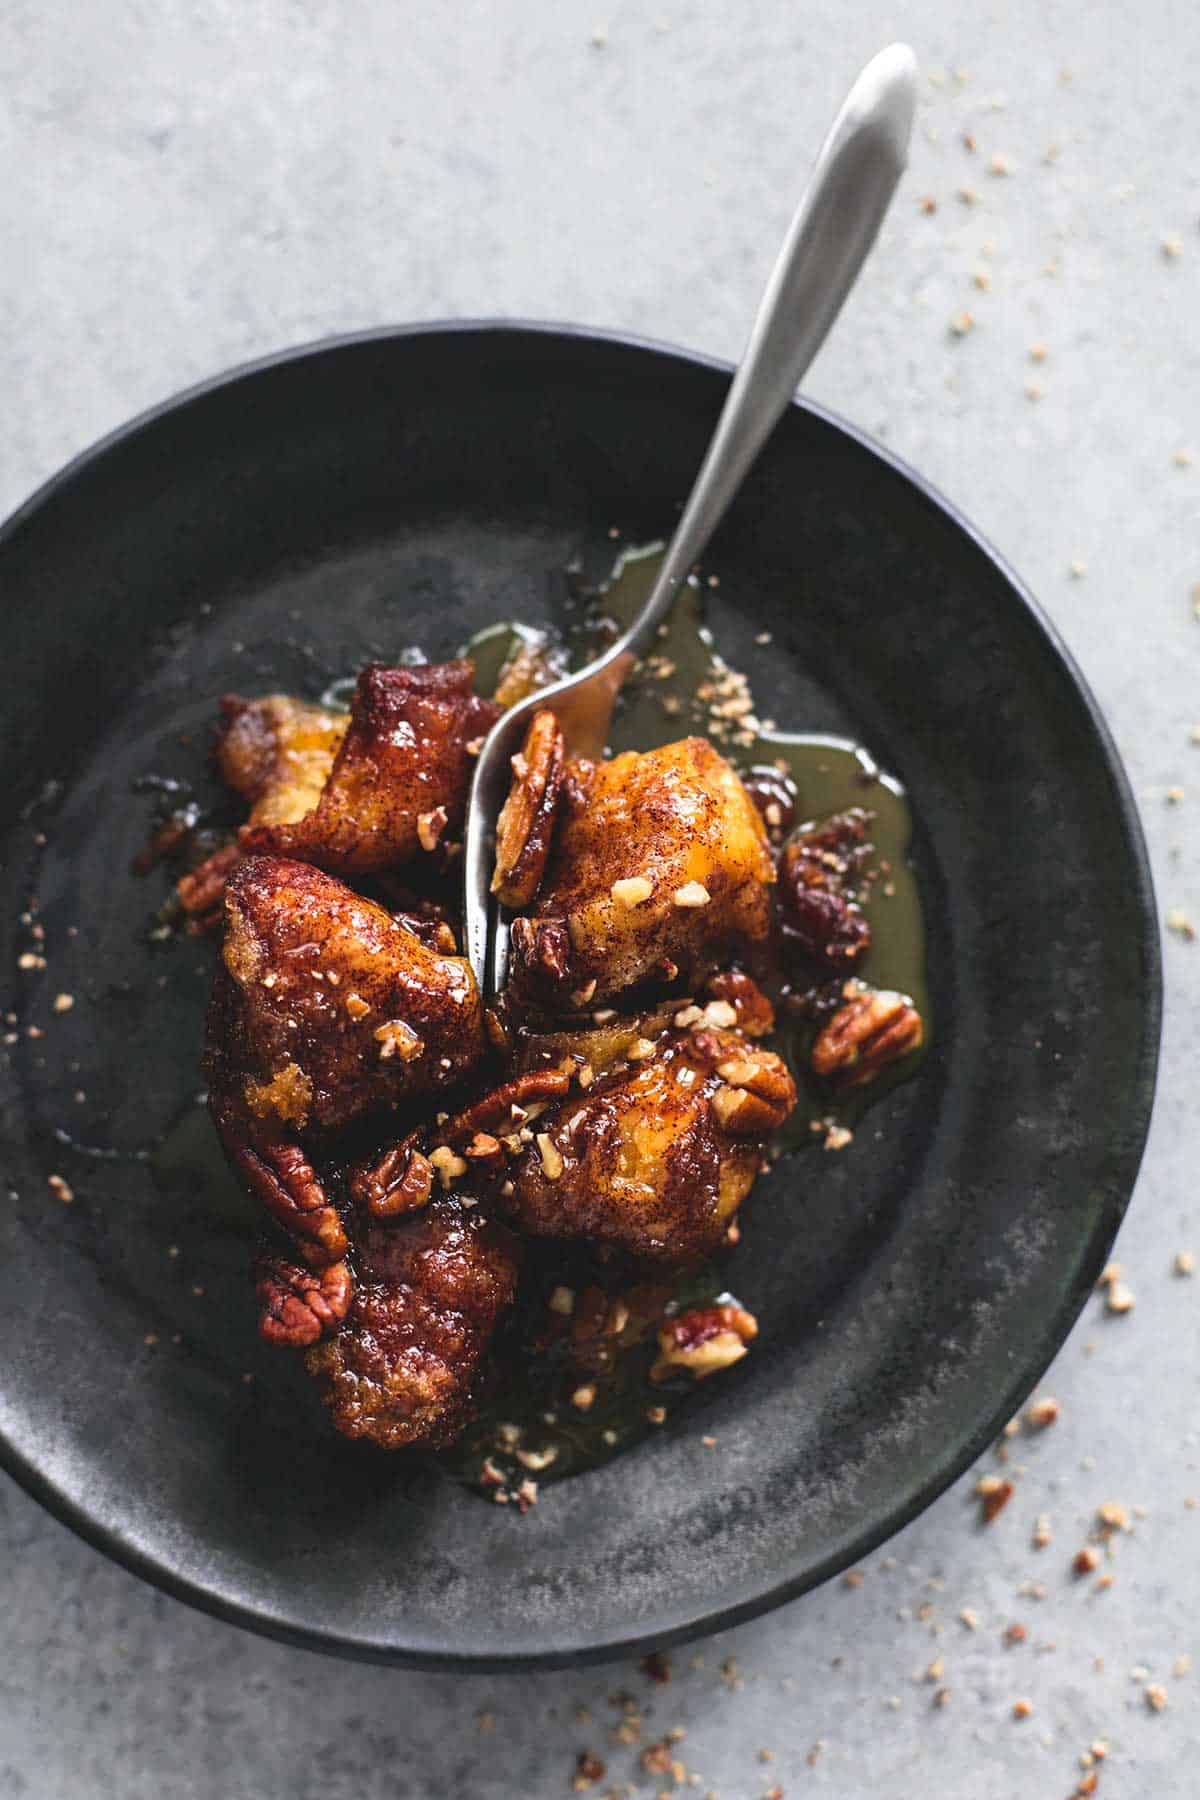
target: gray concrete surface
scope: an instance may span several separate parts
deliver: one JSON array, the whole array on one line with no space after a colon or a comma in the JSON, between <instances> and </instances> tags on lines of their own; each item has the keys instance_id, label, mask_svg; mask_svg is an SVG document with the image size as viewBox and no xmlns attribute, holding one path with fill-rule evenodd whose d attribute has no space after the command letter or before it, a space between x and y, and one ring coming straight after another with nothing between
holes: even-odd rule
<instances>
[{"instance_id":1,"label":"gray concrete surface","mask_svg":"<svg viewBox=\"0 0 1200 1800\"><path fill-rule=\"evenodd\" d=\"M916 155L881 248L812 378L811 392L892 443L972 515L1031 581L1082 664L1111 720L1142 803L1163 908L1200 914L1199 622L1192 587L1200 578L1200 24L1184 0L1149 0L1139 9L1064 0L991 5L675 0L434 0L420 8L373 0L106 0L12 0L0 10L0 502L6 510L90 439L183 384L266 349L387 319L509 313L612 324L733 356L826 117L861 59L897 34L913 38L927 71ZM416 1796L546 1797L569 1793L576 1751L590 1748L641 1795L672 1785L637 1768L638 1747L613 1741L611 1693L625 1687L644 1708L644 1743L680 1725L679 1758L725 1800L768 1793L1066 1800L1093 1739L1108 1740L1096 1791L1106 1800L1181 1800L1196 1793L1200 1455L1196 1423L1200 1281L1172 1274L1176 1251L1200 1244L1196 1075L1200 945L1168 933L1165 1054L1155 1130L1119 1254L1138 1304L1119 1319L1094 1302L1051 1373L1061 1419L1011 1452L1025 1471L1007 1512L981 1532L966 1480L868 1564L858 1588L837 1585L675 1659L671 1685L651 1688L635 1668L470 1681L340 1665L243 1636L155 1594L76 1541L7 1482L1 1492L5 1629L0 1661L0 1795L55 1800L378 1800ZM1097 1505L1115 1499L1130 1511L1101 1590L1069 1573ZM1049 1511L1054 1544L1035 1552L1030 1528ZM1004 1648L1000 1634L1016 1620L1029 1640ZM976 324L960 338L947 325L966 308ZM918 1678L939 1657L940 1684Z\"/></svg>"}]
</instances>

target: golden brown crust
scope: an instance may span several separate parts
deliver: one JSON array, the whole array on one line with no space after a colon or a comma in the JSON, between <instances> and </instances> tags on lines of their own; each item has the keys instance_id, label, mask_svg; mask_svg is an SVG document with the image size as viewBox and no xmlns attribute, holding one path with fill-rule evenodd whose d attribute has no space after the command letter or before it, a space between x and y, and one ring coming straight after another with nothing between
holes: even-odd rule
<instances>
[{"instance_id":1,"label":"golden brown crust","mask_svg":"<svg viewBox=\"0 0 1200 1800\"><path fill-rule=\"evenodd\" d=\"M514 1299L520 1248L510 1233L452 1196L436 1197L424 1210L397 1224L365 1226L359 1246L357 1287L347 1317L336 1335L306 1352L306 1366L319 1383L337 1429L350 1438L366 1438L388 1449L420 1444L438 1448L453 1441L471 1414L483 1359L499 1318Z\"/></svg>"},{"instance_id":2,"label":"golden brown crust","mask_svg":"<svg viewBox=\"0 0 1200 1800\"><path fill-rule=\"evenodd\" d=\"M484 1053L479 996L468 963L428 948L384 910L310 865L273 857L250 857L236 867L226 890L227 931L210 1016L207 1073L221 1105L244 1116L266 1135L336 1129L376 1107L451 1087Z\"/></svg>"},{"instance_id":3,"label":"golden brown crust","mask_svg":"<svg viewBox=\"0 0 1200 1800\"><path fill-rule=\"evenodd\" d=\"M476 754L471 747L491 729L499 709L472 693L473 664L462 660L445 664L405 667L367 666L360 675L351 708L349 726L315 806L302 817L278 824L246 826L239 840L245 851L298 858L335 873L366 873L397 868L460 833Z\"/></svg>"},{"instance_id":4,"label":"golden brown crust","mask_svg":"<svg viewBox=\"0 0 1200 1800\"><path fill-rule=\"evenodd\" d=\"M728 955L766 940L770 927L769 888L775 877L762 822L734 770L705 739L689 738L647 753L630 752L599 764L570 764L562 791L554 846L541 895L531 915L513 924L511 989L518 1004L552 1012L601 1005L649 978L692 980Z\"/></svg>"},{"instance_id":5,"label":"golden brown crust","mask_svg":"<svg viewBox=\"0 0 1200 1800\"><path fill-rule=\"evenodd\" d=\"M663 1265L693 1264L717 1251L760 1166L764 1133L787 1116L797 1096L782 1060L731 1030L677 1031L637 1046L637 1060L616 1065L583 1092L574 1091L536 1122L533 1139L510 1170L513 1192L499 1199L519 1229L532 1235L587 1238ZM744 1119L723 1119L722 1096L741 1092L727 1077L770 1089L771 1107L748 1127Z\"/></svg>"}]
</instances>

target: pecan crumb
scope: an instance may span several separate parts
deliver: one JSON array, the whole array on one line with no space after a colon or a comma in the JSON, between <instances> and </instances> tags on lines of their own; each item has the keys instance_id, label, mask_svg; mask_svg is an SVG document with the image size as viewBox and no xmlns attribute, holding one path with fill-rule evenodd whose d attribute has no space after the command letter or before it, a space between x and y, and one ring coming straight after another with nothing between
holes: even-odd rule
<instances>
[{"instance_id":1,"label":"pecan crumb","mask_svg":"<svg viewBox=\"0 0 1200 1800\"><path fill-rule=\"evenodd\" d=\"M74 1191L64 1178L58 1174L51 1174L47 1179L47 1185L56 1198L65 1203L71 1203L75 1197Z\"/></svg>"},{"instance_id":2,"label":"pecan crumb","mask_svg":"<svg viewBox=\"0 0 1200 1800\"><path fill-rule=\"evenodd\" d=\"M539 1472L550 1466L557 1460L558 1450L553 1445L540 1450L517 1449L515 1453L518 1461L525 1467L535 1472Z\"/></svg>"},{"instance_id":3,"label":"pecan crumb","mask_svg":"<svg viewBox=\"0 0 1200 1800\"><path fill-rule=\"evenodd\" d=\"M1168 1706L1168 1696L1165 1687L1160 1684L1152 1683L1147 1686L1145 1692L1145 1699L1150 1709L1155 1712L1160 1712Z\"/></svg>"},{"instance_id":4,"label":"pecan crumb","mask_svg":"<svg viewBox=\"0 0 1200 1800\"><path fill-rule=\"evenodd\" d=\"M577 1757L574 1775L572 1781L573 1790L579 1792L587 1790L604 1777L606 1770L606 1764L592 1753L580 1752Z\"/></svg>"},{"instance_id":5,"label":"pecan crumb","mask_svg":"<svg viewBox=\"0 0 1200 1800\"><path fill-rule=\"evenodd\" d=\"M665 1739L644 1748L640 1756L640 1765L646 1773L665 1774L670 1772L672 1760L668 1743Z\"/></svg>"},{"instance_id":6,"label":"pecan crumb","mask_svg":"<svg viewBox=\"0 0 1200 1800\"><path fill-rule=\"evenodd\" d=\"M1046 1396L1036 1401L1029 1407L1027 1415L1029 1424L1036 1429L1046 1429L1058 1419L1060 1410L1059 1402L1054 1397Z\"/></svg>"},{"instance_id":7,"label":"pecan crumb","mask_svg":"<svg viewBox=\"0 0 1200 1800\"><path fill-rule=\"evenodd\" d=\"M1085 1545L1077 1552L1072 1564L1073 1573L1077 1576L1084 1576L1093 1572L1099 1565L1101 1559L1099 1551L1093 1545Z\"/></svg>"},{"instance_id":8,"label":"pecan crumb","mask_svg":"<svg viewBox=\"0 0 1200 1800\"><path fill-rule=\"evenodd\" d=\"M990 1524L1009 1502L1014 1491L1014 1485L1011 1481L992 1475L985 1475L977 1482L975 1491L981 1502L983 1524Z\"/></svg>"}]
</instances>

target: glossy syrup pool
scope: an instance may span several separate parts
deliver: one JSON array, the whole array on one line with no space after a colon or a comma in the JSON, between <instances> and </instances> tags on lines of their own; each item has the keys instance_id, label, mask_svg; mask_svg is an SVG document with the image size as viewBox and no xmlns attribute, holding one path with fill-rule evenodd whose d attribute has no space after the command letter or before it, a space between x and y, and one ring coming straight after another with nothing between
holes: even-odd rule
<instances>
[{"instance_id":1,"label":"glossy syrup pool","mask_svg":"<svg viewBox=\"0 0 1200 1800\"><path fill-rule=\"evenodd\" d=\"M917 1068L929 1043L931 1022L925 967L925 934L920 893L910 858L912 815L902 783L877 767L866 748L846 738L788 732L753 715L714 721L710 694L734 687L705 622L704 585L697 580L682 590L655 653L629 678L613 717L610 751L648 750L693 732L711 736L744 778L764 770L790 778L795 794L795 829L856 806L871 813L871 864L878 876L862 900L872 940L855 973L868 984L908 994L925 1020L925 1047L862 1089L837 1097L811 1074L808 1053L817 1027L782 1011L771 1044L787 1061L798 1086L799 1104L771 1147L773 1155L824 1144L832 1126L853 1130L866 1110ZM640 1324L636 1301L611 1366L595 1383L596 1397L585 1411L571 1404L571 1390L591 1380L571 1367L564 1335L546 1343L549 1295L556 1284L579 1290L595 1277L583 1256L572 1259L538 1247L525 1277L497 1385L472 1425L441 1461L451 1473L474 1484L488 1456L513 1489L530 1471L517 1452L532 1452L534 1466L551 1450L553 1461L532 1471L542 1484L605 1462L666 1423L662 1415L695 1405L706 1385L683 1375L657 1386L648 1379L655 1349L653 1325ZM515 622L493 625L464 648L476 662L479 691L492 693L503 669L520 650L541 652L555 675L582 664L630 622L647 596L661 561L660 545L621 551L610 574L592 581L581 567L569 571L561 632L539 634ZM736 1286L736 1250L648 1295L646 1311L712 1305ZM740 1296L753 1311L753 1295Z\"/></svg>"}]
</instances>

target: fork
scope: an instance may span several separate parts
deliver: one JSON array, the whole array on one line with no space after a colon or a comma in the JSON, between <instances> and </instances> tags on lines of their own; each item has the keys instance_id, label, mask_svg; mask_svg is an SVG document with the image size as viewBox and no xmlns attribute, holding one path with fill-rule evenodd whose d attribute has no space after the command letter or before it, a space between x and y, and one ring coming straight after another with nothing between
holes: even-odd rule
<instances>
[{"instance_id":1,"label":"fork","mask_svg":"<svg viewBox=\"0 0 1200 1800\"><path fill-rule=\"evenodd\" d=\"M569 756L599 756L604 750L613 708L625 679L652 644L659 627L832 326L878 233L906 162L916 103L917 64L912 49L897 43L877 54L860 73L832 124L767 284L750 336L706 454L650 594L638 616L605 652L582 669L525 697L499 718L479 752L468 805L463 852L465 952L485 1001L497 996L505 983L509 950L507 922L491 890L497 820L508 790L512 757L519 749L532 713L548 707L557 715Z\"/></svg>"}]
</instances>

